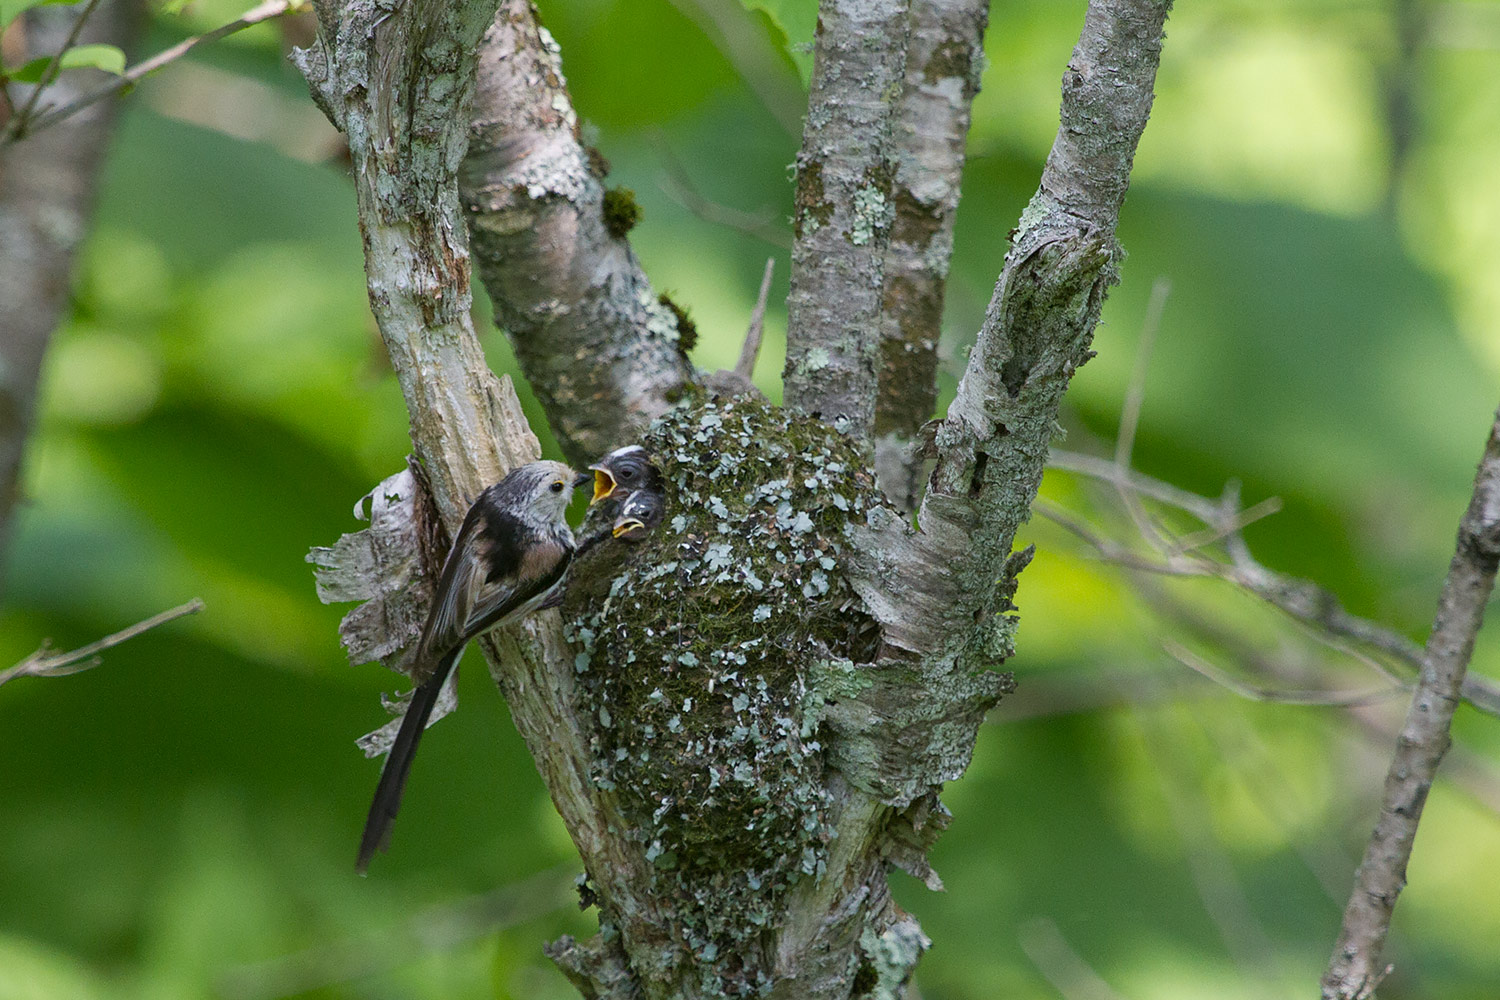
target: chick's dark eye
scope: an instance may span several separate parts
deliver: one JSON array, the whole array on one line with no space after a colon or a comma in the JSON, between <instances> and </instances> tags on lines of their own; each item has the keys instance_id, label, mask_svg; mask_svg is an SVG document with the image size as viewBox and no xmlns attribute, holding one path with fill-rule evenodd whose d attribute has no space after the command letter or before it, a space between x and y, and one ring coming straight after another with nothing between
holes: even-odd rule
<instances>
[{"instance_id":1,"label":"chick's dark eye","mask_svg":"<svg viewBox=\"0 0 1500 1000\"><path fill-rule=\"evenodd\" d=\"M627 481L635 477L635 471L630 468L625 468L620 470L619 477L622 481Z\"/></svg>"},{"instance_id":2,"label":"chick's dark eye","mask_svg":"<svg viewBox=\"0 0 1500 1000\"><path fill-rule=\"evenodd\" d=\"M560 481L555 481L551 484L550 488L553 493L561 493L564 488L564 483Z\"/></svg>"}]
</instances>

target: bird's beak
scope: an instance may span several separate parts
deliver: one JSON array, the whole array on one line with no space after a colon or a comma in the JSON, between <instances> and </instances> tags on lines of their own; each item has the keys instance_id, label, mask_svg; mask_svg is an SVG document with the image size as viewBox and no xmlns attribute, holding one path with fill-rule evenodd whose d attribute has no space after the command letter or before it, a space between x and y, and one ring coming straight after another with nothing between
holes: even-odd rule
<instances>
[{"instance_id":1,"label":"bird's beak","mask_svg":"<svg viewBox=\"0 0 1500 1000\"><path fill-rule=\"evenodd\" d=\"M617 486L616 482L610 474L597 465L591 468L594 475L594 490L593 497L590 502L590 506L612 495Z\"/></svg>"},{"instance_id":2,"label":"bird's beak","mask_svg":"<svg viewBox=\"0 0 1500 1000\"><path fill-rule=\"evenodd\" d=\"M591 473L586 472L576 476L571 485L571 489L576 489L589 483L593 477Z\"/></svg>"},{"instance_id":3,"label":"bird's beak","mask_svg":"<svg viewBox=\"0 0 1500 1000\"><path fill-rule=\"evenodd\" d=\"M616 522L612 529L612 537L619 538L638 529L644 530L646 526L643 521L633 518L629 518Z\"/></svg>"}]
</instances>

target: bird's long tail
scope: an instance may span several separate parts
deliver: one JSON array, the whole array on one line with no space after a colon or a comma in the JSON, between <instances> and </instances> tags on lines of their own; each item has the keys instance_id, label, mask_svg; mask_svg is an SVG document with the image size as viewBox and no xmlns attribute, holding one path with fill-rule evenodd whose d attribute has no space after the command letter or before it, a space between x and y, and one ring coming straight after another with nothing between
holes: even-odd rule
<instances>
[{"instance_id":1,"label":"bird's long tail","mask_svg":"<svg viewBox=\"0 0 1500 1000\"><path fill-rule=\"evenodd\" d=\"M374 852L386 849L418 744L446 679L462 652L461 646L443 657L430 678L415 689L381 773L361 839L356 867L359 874L365 874Z\"/></svg>"}]
</instances>

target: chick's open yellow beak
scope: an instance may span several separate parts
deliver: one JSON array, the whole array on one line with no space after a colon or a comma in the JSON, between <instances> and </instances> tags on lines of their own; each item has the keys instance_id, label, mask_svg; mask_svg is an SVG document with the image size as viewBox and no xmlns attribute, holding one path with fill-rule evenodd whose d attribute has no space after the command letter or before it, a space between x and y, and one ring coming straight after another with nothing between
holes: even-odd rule
<instances>
[{"instance_id":1,"label":"chick's open yellow beak","mask_svg":"<svg viewBox=\"0 0 1500 1000\"><path fill-rule=\"evenodd\" d=\"M617 485L613 477L607 472L597 466L590 469L594 472L594 491L590 506L612 495Z\"/></svg>"},{"instance_id":2,"label":"chick's open yellow beak","mask_svg":"<svg viewBox=\"0 0 1500 1000\"><path fill-rule=\"evenodd\" d=\"M635 531L638 529L644 530L646 526L642 521L632 518L617 522L612 528L612 536L618 538Z\"/></svg>"}]
</instances>

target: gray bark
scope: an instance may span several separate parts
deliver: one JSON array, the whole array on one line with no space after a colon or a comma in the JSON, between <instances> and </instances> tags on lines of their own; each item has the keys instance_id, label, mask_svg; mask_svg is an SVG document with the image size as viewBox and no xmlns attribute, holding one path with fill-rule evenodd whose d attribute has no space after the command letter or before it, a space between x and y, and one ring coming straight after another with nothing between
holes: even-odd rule
<instances>
[{"instance_id":1,"label":"gray bark","mask_svg":"<svg viewBox=\"0 0 1500 1000\"><path fill-rule=\"evenodd\" d=\"M905 86L895 126L896 172L893 188L894 220L884 263L884 292L880 322L878 384L874 420L876 471L885 493L900 510L913 510L920 498L922 460L917 443L922 426L932 417L936 401L937 346L940 341L946 281L972 105L984 66L983 37L989 14L986 0L915 0L911 8Z\"/></svg>"},{"instance_id":2,"label":"gray bark","mask_svg":"<svg viewBox=\"0 0 1500 1000\"><path fill-rule=\"evenodd\" d=\"M0 147L0 316L4 316L4 335L0 337L0 552L9 534L9 521L18 498L20 471L26 439L31 429L42 360L51 335L68 306L74 255L89 227L98 175L116 117L112 105L97 105L42 134ZM26 13L24 24L27 59L58 53L80 14L82 5L68 7L44 6ZM138 26L139 10L127 0L109 0L98 7L78 38L83 43L107 42L128 48ZM46 104L66 104L100 83L108 74L92 70L74 70L58 75L43 99ZM12 97L23 104L31 87L12 85Z\"/></svg>"},{"instance_id":3,"label":"gray bark","mask_svg":"<svg viewBox=\"0 0 1500 1000\"><path fill-rule=\"evenodd\" d=\"M468 152L458 177L477 268L531 386L541 400L566 455L582 464L636 439L692 379L674 312L659 300L623 235L609 232L599 157L583 147L563 74L559 48L537 21L530 0L504 0L481 45Z\"/></svg>"},{"instance_id":4,"label":"gray bark","mask_svg":"<svg viewBox=\"0 0 1500 1000\"><path fill-rule=\"evenodd\" d=\"M1015 586L1014 564L996 579L997 553L1006 553L1038 490L1060 402L1074 372L1091 356L1089 347L1108 286L1115 282L1121 252L1114 233L1136 147L1149 117L1169 0L1095 0L1088 8L1084 27L1064 77L1061 122L1039 188L1023 214L955 398L934 436L937 463L917 517L922 534L907 543L944 571L939 578L912 587L886 574L893 628L915 649L929 654L940 647L977 642L980 649L1004 645L1007 628L997 617Z\"/></svg>"},{"instance_id":5,"label":"gray bark","mask_svg":"<svg viewBox=\"0 0 1500 1000\"><path fill-rule=\"evenodd\" d=\"M1356 875L1337 943L1321 984L1323 1000L1359 1000L1372 996L1387 970L1382 963L1382 953L1396 901L1406 882L1406 873L1423 809L1439 766L1450 745L1452 716L1462 696L1464 679L1500 563L1500 416L1498 412L1480 463L1471 500L1459 526L1457 543L1424 653L1421 674L1387 774L1379 817Z\"/></svg>"},{"instance_id":6,"label":"gray bark","mask_svg":"<svg viewBox=\"0 0 1500 1000\"><path fill-rule=\"evenodd\" d=\"M820 6L809 107L797 163L791 284L788 302L788 347L783 379L786 404L822 418L861 438L868 436L874 419L878 322L882 305L884 262L893 217L892 188L895 171L892 129L905 75L908 23L907 0L826 0Z\"/></svg>"},{"instance_id":7,"label":"gray bark","mask_svg":"<svg viewBox=\"0 0 1500 1000\"><path fill-rule=\"evenodd\" d=\"M937 493L920 536L881 497L866 463L876 393L875 336L891 207L890 127L906 50L904 7L838 2L825 5L813 99L798 178L799 256L787 410L753 397L692 392L643 437L671 486L666 522L639 547L603 545L575 564L562 615L548 611L483 643L494 675L582 858L602 932L588 943L563 938L548 951L585 996L625 1000L764 995L784 999L901 998L928 939L891 899L886 873L896 865L939 887L925 854L948 820L936 793L967 767L979 722L1012 682L991 669L1009 653L1008 595L1026 555L1003 558L1034 491L979 470L955 494ZM414 439L442 521L451 528L478 486L534 452L510 396L480 366L467 316L467 261L455 198L459 119L479 8L420 5L379 12L359 0L321 0L321 44L299 58L326 110L351 136L373 304L411 411ZM994 421L980 428L1003 385L1020 386L1004 414L1018 426L1049 428L1062 389L1054 370L1087 340L1104 288L1124 174L1146 116L1166 7L1147 0L1093 0L1080 50L1111 68L1098 74L1077 55L1054 159L996 296L1006 304L1016 268L1046 259L1050 285L1020 303L1031 326L987 323L949 433L938 440L949 472L1006 437ZM504 170L506 128L545 142L539 177L578 176L552 48L511 3L499 15L484 65L530 88L551 87L556 121L524 101L481 121L486 163ZM328 597L372 596L383 609L352 614L350 648L400 664L401 650L369 622L410 620L391 600L419 589L434 564L348 540L318 556ZM576 200L546 196L513 205L532 220L556 206L562 234L584 231ZM988 549L959 552L952 534L965 504ZM621 384L620 413L651 410L653 390ZM1046 435L1006 462L1039 477ZM1076 143L1097 153L1084 180L1055 176L1074 167ZM386 588L359 578L384 565L402 581ZM1132 106L1122 117L1102 114L1121 87ZM558 283L556 295L589 297L588 283ZM559 297L553 307L565 314L581 300ZM591 359L573 355L566 370L581 371ZM1004 583L993 588L997 553Z\"/></svg>"}]
</instances>

